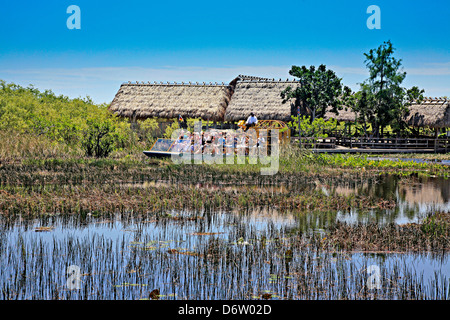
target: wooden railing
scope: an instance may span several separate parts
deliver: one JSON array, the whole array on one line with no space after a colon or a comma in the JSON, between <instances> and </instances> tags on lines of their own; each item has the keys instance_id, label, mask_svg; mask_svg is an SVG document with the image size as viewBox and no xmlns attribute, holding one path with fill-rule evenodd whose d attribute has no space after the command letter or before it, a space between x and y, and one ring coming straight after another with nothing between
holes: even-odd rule
<instances>
[{"instance_id":1,"label":"wooden railing","mask_svg":"<svg viewBox=\"0 0 450 320\"><path fill-rule=\"evenodd\" d=\"M301 143L302 147L309 148L328 148L333 149L337 146L342 146L352 148L375 149L422 149L433 150L436 152L450 152L450 138L441 138L437 139L427 138L384 138L346 137L331 137L325 138L301 137ZM299 137L291 137L291 142L299 144Z\"/></svg>"},{"instance_id":2,"label":"wooden railing","mask_svg":"<svg viewBox=\"0 0 450 320\"><path fill-rule=\"evenodd\" d=\"M372 138L358 137L354 138L344 137L338 137L336 140L336 144L339 145L352 148L359 148L382 149L432 149L436 151L445 151L450 150L450 139L446 138L433 139L429 138Z\"/></svg>"}]
</instances>

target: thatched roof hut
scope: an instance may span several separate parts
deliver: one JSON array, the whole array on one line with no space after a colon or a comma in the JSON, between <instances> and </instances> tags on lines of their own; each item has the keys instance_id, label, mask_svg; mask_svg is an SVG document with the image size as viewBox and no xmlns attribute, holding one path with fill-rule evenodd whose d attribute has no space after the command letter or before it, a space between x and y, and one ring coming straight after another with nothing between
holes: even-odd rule
<instances>
[{"instance_id":1,"label":"thatched roof hut","mask_svg":"<svg viewBox=\"0 0 450 320\"><path fill-rule=\"evenodd\" d=\"M442 98L434 98L426 97L422 103L418 104L412 104L409 108L409 114L405 118L409 126L419 127L442 128L446 128L450 127L450 100Z\"/></svg>"},{"instance_id":2,"label":"thatched roof hut","mask_svg":"<svg viewBox=\"0 0 450 320\"><path fill-rule=\"evenodd\" d=\"M332 118L338 121L339 122L355 122L356 116L355 112L354 112L349 108L344 106L342 110L339 110L339 114L337 114L329 110L325 113L324 118L326 120L328 120Z\"/></svg>"},{"instance_id":3,"label":"thatched roof hut","mask_svg":"<svg viewBox=\"0 0 450 320\"><path fill-rule=\"evenodd\" d=\"M239 75L228 84L206 83L145 83L123 83L108 109L120 116L132 119L159 118L171 119L176 118L180 115L186 118L201 118L205 120L220 121L232 121L245 120L252 111L260 120L272 120L291 121L291 115L298 114L293 101L283 103L280 95L282 91L288 87L295 87L300 85L298 81L290 80L285 81L244 75ZM410 126L438 128L450 127L450 100L441 98L427 98L420 104L414 104L409 107L410 113L404 118ZM349 108L344 107L337 115L330 111L326 112L324 119L333 118L341 122L355 122L356 114Z\"/></svg>"},{"instance_id":4,"label":"thatched roof hut","mask_svg":"<svg viewBox=\"0 0 450 320\"><path fill-rule=\"evenodd\" d=\"M233 96L226 110L225 117L225 121L232 121L245 120L251 112L254 112L258 119L265 120L275 120L288 121L292 120L290 116L296 114L296 110L293 102L282 103L281 92L289 86L294 87L299 85L298 81L287 80L285 81L265 78L245 76L240 75L237 79Z\"/></svg>"},{"instance_id":5,"label":"thatched roof hut","mask_svg":"<svg viewBox=\"0 0 450 320\"><path fill-rule=\"evenodd\" d=\"M167 119L176 118L180 115L186 118L201 118L205 120L219 121L223 121L226 108L230 100L233 90L232 86L223 84L211 83L156 83L129 83L121 85L119 90L108 109L120 116L133 119L158 118L165 118Z\"/></svg>"}]
</instances>

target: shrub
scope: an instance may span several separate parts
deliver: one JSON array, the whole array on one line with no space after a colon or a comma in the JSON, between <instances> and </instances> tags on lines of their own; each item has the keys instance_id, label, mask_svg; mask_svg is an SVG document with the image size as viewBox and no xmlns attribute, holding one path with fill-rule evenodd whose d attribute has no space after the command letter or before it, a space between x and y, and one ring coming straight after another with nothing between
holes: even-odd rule
<instances>
[{"instance_id":1,"label":"shrub","mask_svg":"<svg viewBox=\"0 0 450 320\"><path fill-rule=\"evenodd\" d=\"M332 118L326 121L322 118L317 118L311 123L309 116L301 116L300 127L303 137L327 137L328 135L323 133L324 130L328 130L330 131L336 129L337 125L338 125L336 120ZM288 127L292 128L296 131L298 128L298 122L299 116L291 116L292 121L288 122Z\"/></svg>"},{"instance_id":2,"label":"shrub","mask_svg":"<svg viewBox=\"0 0 450 320\"><path fill-rule=\"evenodd\" d=\"M87 127L83 131L83 135L81 143L82 147L85 152L86 156L94 156L98 158L102 157L106 157L114 150L120 147L125 147L127 134L113 118L108 118L106 119L91 119L87 120Z\"/></svg>"},{"instance_id":3,"label":"shrub","mask_svg":"<svg viewBox=\"0 0 450 320\"><path fill-rule=\"evenodd\" d=\"M68 148L79 151L80 147L87 156L106 157L113 151L121 151L122 149L136 146L135 133L130 130L128 122L120 120L109 111L106 104L97 105L88 97L81 99L70 99L62 95L58 96L49 90L42 92L31 86L27 88L0 80L0 130L4 132L10 132L30 137L34 136L42 138L38 141L48 141L52 146L57 145L63 148Z\"/></svg>"}]
</instances>

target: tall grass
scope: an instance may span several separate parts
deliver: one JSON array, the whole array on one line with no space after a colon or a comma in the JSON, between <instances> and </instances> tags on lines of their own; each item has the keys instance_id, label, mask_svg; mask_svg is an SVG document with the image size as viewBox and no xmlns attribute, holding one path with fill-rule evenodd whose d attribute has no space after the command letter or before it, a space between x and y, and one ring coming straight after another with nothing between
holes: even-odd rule
<instances>
[{"instance_id":1,"label":"tall grass","mask_svg":"<svg viewBox=\"0 0 450 320\"><path fill-rule=\"evenodd\" d=\"M33 134L27 134L11 131L0 131L0 161L5 162L33 158L47 159L54 158L64 158L81 155L81 151L68 147L67 145L55 142L46 137Z\"/></svg>"},{"instance_id":2,"label":"tall grass","mask_svg":"<svg viewBox=\"0 0 450 320\"><path fill-rule=\"evenodd\" d=\"M216 215L212 217L205 215L202 219L185 221L181 225L179 221L151 222L148 218L120 222L106 221L101 227L95 227L95 219L88 225L78 220L67 220L68 225L53 220L54 231L44 233L32 231L39 224L23 225L12 225L2 228L0 252L0 299L61 299L66 300L117 299L227 299L290 299L449 299L449 289L448 273L439 271L439 263L432 277L414 269L418 260L431 266L444 256L433 257L404 254L376 255L323 249L322 236L310 238L293 233L288 229L267 221L263 226L251 224L244 215ZM375 290L368 287L368 267L375 264L380 268L380 287ZM68 267L74 265L80 268L80 288L68 288ZM446 268L445 257L440 267ZM150 293L159 290L158 297Z\"/></svg>"},{"instance_id":3,"label":"tall grass","mask_svg":"<svg viewBox=\"0 0 450 320\"><path fill-rule=\"evenodd\" d=\"M303 189L299 192L292 192L290 188L283 190L274 190L249 186L225 187L219 192L213 189L196 185L176 185L160 183L149 183L144 185L131 183L117 184L72 183L64 184L47 184L44 176L39 184L32 179L23 179L24 185L11 185L11 180L5 181L0 193L0 212L5 215L19 215L32 217L50 214L71 214L84 215L88 213L109 214L132 212L136 214L144 214L172 209L219 210L266 208L277 208L281 210L311 211L318 210L347 210L354 208L365 210L376 207L380 203L384 203L388 200L362 195L335 195L331 197L312 187Z\"/></svg>"}]
</instances>

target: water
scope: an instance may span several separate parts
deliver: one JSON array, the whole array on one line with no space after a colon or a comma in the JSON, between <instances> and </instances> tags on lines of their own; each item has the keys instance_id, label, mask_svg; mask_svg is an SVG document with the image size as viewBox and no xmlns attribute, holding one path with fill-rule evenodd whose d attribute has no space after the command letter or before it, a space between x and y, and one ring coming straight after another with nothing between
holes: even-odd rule
<instances>
[{"instance_id":1,"label":"water","mask_svg":"<svg viewBox=\"0 0 450 320\"><path fill-rule=\"evenodd\" d=\"M447 254L441 253L418 254L345 252L321 250L320 239L325 236L325 229L337 221L356 222L398 223L419 222L424 216L437 211L449 212L449 180L430 178L409 182L393 177L386 177L378 181L331 185L316 183L316 187L329 195L350 193L371 195L395 200L396 206L391 209L372 209L367 212L349 211L297 213L269 209L248 211L184 212L170 211L164 217L150 216L135 218L123 215L100 219L89 216L85 220L72 216L55 216L31 220L1 218L0 251L0 299L149 299L152 290L159 289L159 299L260 299L264 297L274 299L449 299L450 267ZM292 192L292 190L269 187L269 192ZM305 241L304 234L315 234L314 242ZM370 281L375 275L380 283Z\"/></svg>"},{"instance_id":2,"label":"water","mask_svg":"<svg viewBox=\"0 0 450 320\"><path fill-rule=\"evenodd\" d=\"M352 223L374 221L381 223L395 223L399 224L412 223L417 223L430 214L438 212L450 212L450 179L446 179L438 177L430 177L411 180L406 180L393 176L385 176L379 181L367 181L360 183L356 182L343 184L335 184L331 186L321 186L326 194L351 195L349 194L362 195L371 195L385 199L390 199L394 200L396 205L394 209L378 210L373 210L361 213L356 210L351 210L348 212L338 212L338 220Z\"/></svg>"}]
</instances>

